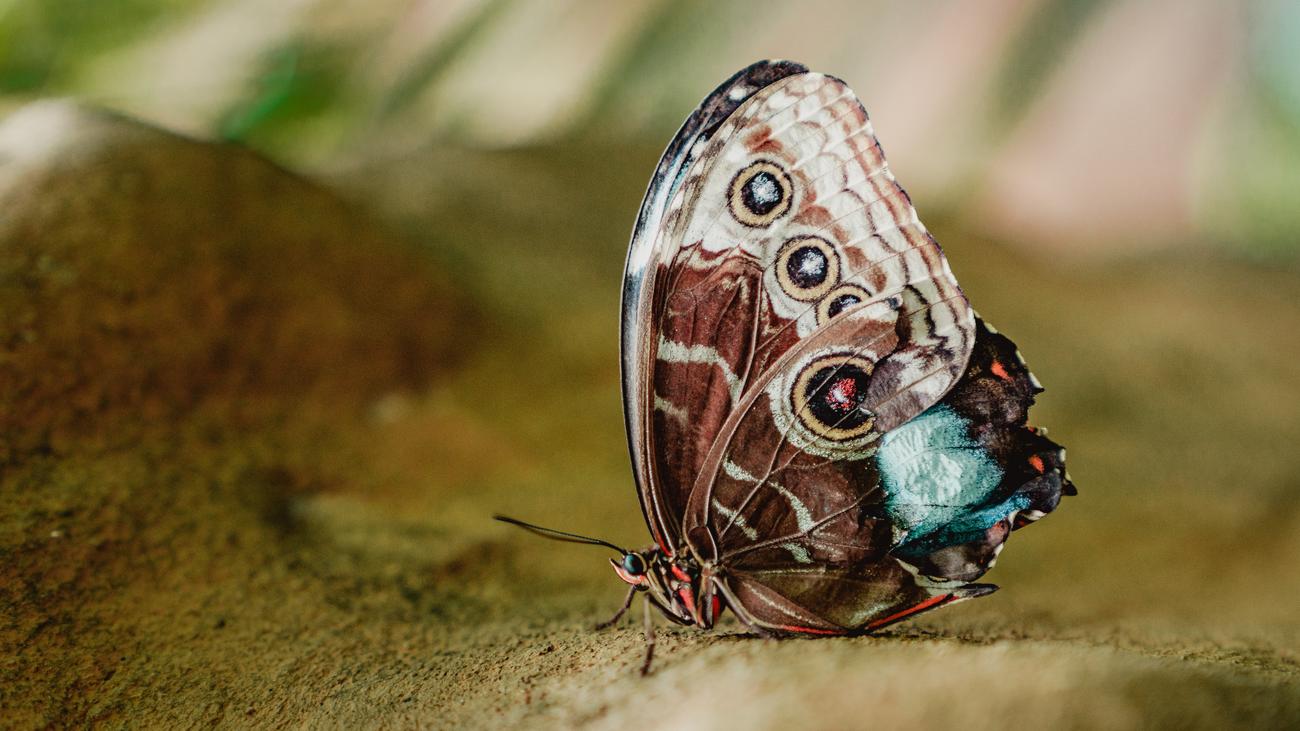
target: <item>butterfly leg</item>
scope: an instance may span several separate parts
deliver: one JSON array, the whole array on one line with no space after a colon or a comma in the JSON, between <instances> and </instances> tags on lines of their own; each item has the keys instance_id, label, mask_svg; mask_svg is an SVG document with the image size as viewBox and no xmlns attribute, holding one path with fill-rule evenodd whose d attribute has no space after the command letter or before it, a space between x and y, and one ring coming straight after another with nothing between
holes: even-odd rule
<instances>
[{"instance_id":1,"label":"butterfly leg","mask_svg":"<svg viewBox=\"0 0 1300 731\"><path fill-rule=\"evenodd\" d=\"M611 618L599 623L595 626L595 630L603 630L615 624L629 609L637 590L637 586L631 586L621 607Z\"/></svg>"},{"instance_id":2,"label":"butterfly leg","mask_svg":"<svg viewBox=\"0 0 1300 731\"><path fill-rule=\"evenodd\" d=\"M644 662L641 668L640 674L644 676L649 674L653 659L656 641L651 604L648 597L644 603L644 620L646 643L646 654Z\"/></svg>"}]
</instances>

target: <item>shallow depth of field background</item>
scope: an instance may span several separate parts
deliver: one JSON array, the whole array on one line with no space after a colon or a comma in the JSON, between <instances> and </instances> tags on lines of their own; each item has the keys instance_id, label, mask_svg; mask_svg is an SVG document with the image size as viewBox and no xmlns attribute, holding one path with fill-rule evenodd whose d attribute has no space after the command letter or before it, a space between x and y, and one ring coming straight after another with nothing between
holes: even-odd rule
<instances>
[{"instance_id":1,"label":"shallow depth of field background","mask_svg":"<svg viewBox=\"0 0 1300 731\"><path fill-rule=\"evenodd\" d=\"M983 2L467 0L0 0L0 194L0 404L0 728L91 723L527 727L845 727L871 717L884 725L982 724L1020 714L1059 726L1283 726L1300 722L1300 195L1300 5L1282 0L988 0ZM589 626L616 608L622 591L598 550L538 541L488 520L495 511L636 546L648 542L631 485L618 398L618 288L627 236L657 155L700 98L741 66L777 56L844 78L862 97L895 172L944 248L976 310L1017 342L1047 389L1031 417L1067 447L1079 496L1014 540L990 577L1003 591L866 639L771 643L663 629L657 673L640 680L640 622L598 635ZM204 143L131 132L133 119ZM234 248L195 271L219 240ZM89 199L79 180L108 181Z\"/></svg>"}]
</instances>

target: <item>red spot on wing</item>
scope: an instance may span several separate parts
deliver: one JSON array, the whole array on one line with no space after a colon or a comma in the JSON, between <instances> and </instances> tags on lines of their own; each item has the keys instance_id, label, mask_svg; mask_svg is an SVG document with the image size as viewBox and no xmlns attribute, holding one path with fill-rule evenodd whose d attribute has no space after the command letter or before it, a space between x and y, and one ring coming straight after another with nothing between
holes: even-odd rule
<instances>
[{"instance_id":1,"label":"red spot on wing","mask_svg":"<svg viewBox=\"0 0 1300 731\"><path fill-rule=\"evenodd\" d=\"M830 212L824 207L817 205L805 205L795 217L795 222L812 227L819 228L829 227L833 223L834 218Z\"/></svg>"},{"instance_id":2,"label":"red spot on wing","mask_svg":"<svg viewBox=\"0 0 1300 731\"><path fill-rule=\"evenodd\" d=\"M1003 380L1008 381L1012 380L1012 378L1000 361L994 360L989 368L994 375Z\"/></svg>"},{"instance_id":3,"label":"red spot on wing","mask_svg":"<svg viewBox=\"0 0 1300 731\"><path fill-rule=\"evenodd\" d=\"M781 148L780 143L772 139L772 128L768 125L763 125L749 133L744 142L744 143L749 150L754 153L763 152L780 152Z\"/></svg>"},{"instance_id":4,"label":"red spot on wing","mask_svg":"<svg viewBox=\"0 0 1300 731\"><path fill-rule=\"evenodd\" d=\"M827 392L825 397L827 404L837 411L846 412L857 406L857 383L852 377L844 377L837 380Z\"/></svg>"},{"instance_id":5,"label":"red spot on wing","mask_svg":"<svg viewBox=\"0 0 1300 731\"><path fill-rule=\"evenodd\" d=\"M1039 473L1041 474L1045 472L1045 465L1041 457L1037 455L1031 455L1028 459L1029 464Z\"/></svg>"}]
</instances>

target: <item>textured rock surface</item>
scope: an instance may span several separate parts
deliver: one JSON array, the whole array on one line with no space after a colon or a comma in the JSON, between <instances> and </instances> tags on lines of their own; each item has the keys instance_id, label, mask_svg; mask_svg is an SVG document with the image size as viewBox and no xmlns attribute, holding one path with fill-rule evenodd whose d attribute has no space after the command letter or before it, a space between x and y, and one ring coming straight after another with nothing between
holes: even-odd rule
<instances>
[{"instance_id":1,"label":"textured rock surface","mask_svg":"<svg viewBox=\"0 0 1300 731\"><path fill-rule=\"evenodd\" d=\"M932 223L980 312L1017 340L1049 389L1035 413L1070 450L1080 494L1043 523L1016 535L990 578L1004 590L868 638L769 642L720 633L662 629L655 673L640 679L640 622L597 634L590 626L614 610L622 593L600 550L545 542L487 520L495 510L637 546L648 541L630 485L618 403L617 300L624 240L655 151L612 149L491 155L441 152L355 171L335 182L436 251L436 267L358 218L329 194L234 149L203 146L59 106L22 113L55 116L78 131L38 150L8 122L0 131L0 320L3 324L0 505L0 726L60 725L617 728L1072 727L1288 727L1300 723L1300 566L1298 341L1300 277L1216 261L1154 260L1095 270L1052 270ZM448 277L477 303L473 318L448 291Z\"/></svg>"},{"instance_id":2,"label":"textured rock surface","mask_svg":"<svg viewBox=\"0 0 1300 731\"><path fill-rule=\"evenodd\" d=\"M461 327L468 310L427 257L358 214L335 196L240 149L205 145L63 103L41 103L16 112L0 126L0 594L0 717L17 726L124 718L132 707L188 723L228 714L222 683L247 682L249 665L270 646L260 632L283 632L275 612L294 612L281 598L253 586L288 588L295 581L280 543L295 532L292 497L329 488L330 481L356 469L341 435L382 418L384 407L422 390L459 359L470 339Z\"/></svg>"}]
</instances>

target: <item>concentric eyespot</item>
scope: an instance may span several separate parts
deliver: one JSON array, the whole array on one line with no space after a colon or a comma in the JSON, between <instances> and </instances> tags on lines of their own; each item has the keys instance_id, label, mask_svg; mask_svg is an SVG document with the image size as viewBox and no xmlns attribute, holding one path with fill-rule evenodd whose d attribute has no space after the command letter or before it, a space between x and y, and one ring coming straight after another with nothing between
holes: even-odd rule
<instances>
[{"instance_id":1,"label":"concentric eyespot","mask_svg":"<svg viewBox=\"0 0 1300 731\"><path fill-rule=\"evenodd\" d=\"M761 160L749 165L736 174L729 187L729 208L733 216L742 224L752 227L764 227L781 217L791 208L793 194L793 186L789 177L781 167L771 161Z\"/></svg>"},{"instance_id":2,"label":"concentric eyespot","mask_svg":"<svg viewBox=\"0 0 1300 731\"><path fill-rule=\"evenodd\" d=\"M833 318L848 308L866 301L870 296L866 290L855 284L845 283L827 293L818 306L818 322L823 323Z\"/></svg>"},{"instance_id":3,"label":"concentric eyespot","mask_svg":"<svg viewBox=\"0 0 1300 731\"><path fill-rule=\"evenodd\" d=\"M817 358L808 364L798 375L791 396L791 404L801 423L819 437L839 442L860 437L870 432L874 425L874 414L861 406L866 398L873 366L870 361L852 354L832 354Z\"/></svg>"},{"instance_id":4,"label":"concentric eyespot","mask_svg":"<svg viewBox=\"0 0 1300 731\"><path fill-rule=\"evenodd\" d=\"M838 281L840 273L840 261L833 245L824 239L814 236L799 236L787 240L778 254L775 265L776 278L782 290L793 299L808 302L815 301L827 293Z\"/></svg>"}]
</instances>

